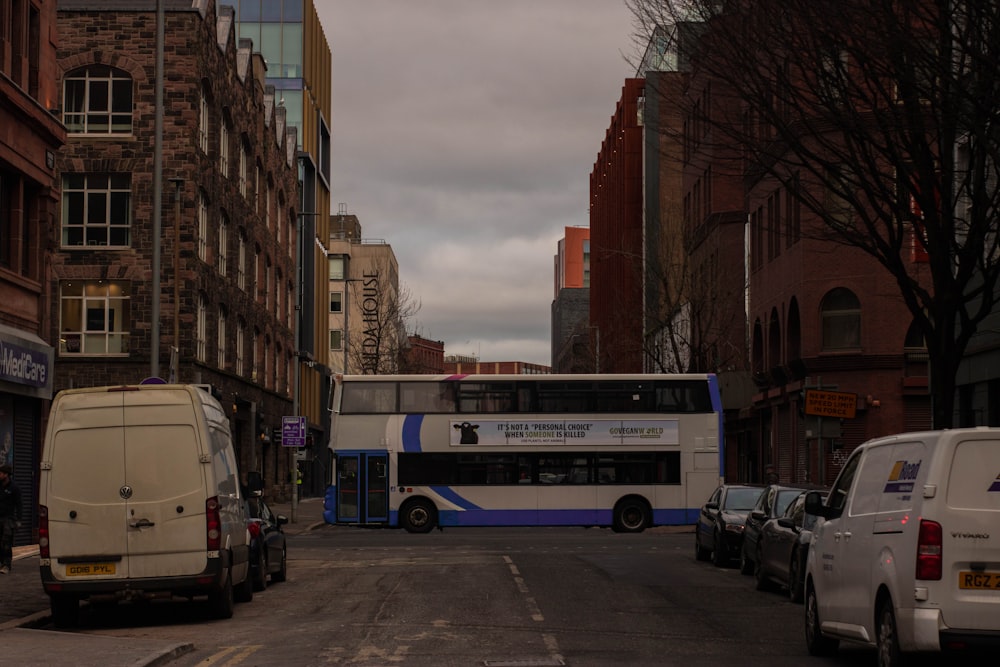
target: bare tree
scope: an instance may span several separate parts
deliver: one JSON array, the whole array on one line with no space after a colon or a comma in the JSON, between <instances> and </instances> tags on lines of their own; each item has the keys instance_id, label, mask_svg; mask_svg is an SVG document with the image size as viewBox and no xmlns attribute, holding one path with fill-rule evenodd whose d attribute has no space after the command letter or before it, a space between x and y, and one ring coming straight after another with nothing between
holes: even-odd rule
<instances>
[{"instance_id":1,"label":"bare tree","mask_svg":"<svg viewBox=\"0 0 1000 667\"><path fill-rule=\"evenodd\" d=\"M746 182L766 177L780 182L820 224L806 234L859 249L874 258L891 274L928 348L935 427L952 425L957 371L970 339L997 304L996 289L1000 266L996 217L1000 195L1000 112L1000 4L993 0L955 0L950 2L865 0L625 0L649 35L654 26L696 22L704 26L691 65L734 97L724 105L734 113L701 114L691 100L688 110L694 121L710 124L715 141L739 145Z\"/></svg>"},{"instance_id":2,"label":"bare tree","mask_svg":"<svg viewBox=\"0 0 1000 667\"><path fill-rule=\"evenodd\" d=\"M349 282L352 317L360 317L360 322L350 322L348 353L350 370L364 374L392 374L400 371L400 363L405 354L407 343L406 329L407 321L419 311L420 303L405 285L400 285L394 263L382 257L367 260L360 277Z\"/></svg>"}]
</instances>

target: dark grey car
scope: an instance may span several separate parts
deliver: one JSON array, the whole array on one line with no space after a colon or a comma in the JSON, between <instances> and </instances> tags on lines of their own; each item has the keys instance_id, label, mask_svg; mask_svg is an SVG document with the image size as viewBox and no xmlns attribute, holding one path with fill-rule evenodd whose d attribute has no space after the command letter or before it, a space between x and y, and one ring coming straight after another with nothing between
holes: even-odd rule
<instances>
[{"instance_id":1,"label":"dark grey car","mask_svg":"<svg viewBox=\"0 0 1000 667\"><path fill-rule=\"evenodd\" d=\"M707 561L710 555L717 566L722 566L739 556L742 543L744 524L748 513L755 504L764 487L736 484L722 484L712 494L700 510L699 519L696 528L696 559Z\"/></svg>"}]
</instances>

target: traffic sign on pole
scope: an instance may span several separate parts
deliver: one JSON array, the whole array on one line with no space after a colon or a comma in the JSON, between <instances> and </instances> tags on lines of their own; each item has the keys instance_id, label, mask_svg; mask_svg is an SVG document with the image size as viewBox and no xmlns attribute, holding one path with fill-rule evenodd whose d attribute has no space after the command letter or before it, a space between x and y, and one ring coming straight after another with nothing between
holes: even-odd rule
<instances>
[{"instance_id":1,"label":"traffic sign on pole","mask_svg":"<svg viewBox=\"0 0 1000 667\"><path fill-rule=\"evenodd\" d=\"M306 425L304 416L282 416L282 445L286 447L304 447L306 443Z\"/></svg>"}]
</instances>

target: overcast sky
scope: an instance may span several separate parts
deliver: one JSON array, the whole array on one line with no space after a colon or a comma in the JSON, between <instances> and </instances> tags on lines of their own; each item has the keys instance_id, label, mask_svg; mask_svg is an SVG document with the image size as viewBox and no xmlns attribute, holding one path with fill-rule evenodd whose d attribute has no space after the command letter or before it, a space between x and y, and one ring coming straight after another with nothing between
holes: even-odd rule
<instances>
[{"instance_id":1,"label":"overcast sky","mask_svg":"<svg viewBox=\"0 0 1000 667\"><path fill-rule=\"evenodd\" d=\"M445 354L475 355L482 360L550 364L550 309L553 298L553 257L565 226L588 226L589 176L626 78L635 73L632 16L620 0L315 0L332 52L333 214L342 202L360 220L364 238L385 240L392 246L400 266L400 281L421 305L409 328L426 338L445 341Z\"/></svg>"}]
</instances>

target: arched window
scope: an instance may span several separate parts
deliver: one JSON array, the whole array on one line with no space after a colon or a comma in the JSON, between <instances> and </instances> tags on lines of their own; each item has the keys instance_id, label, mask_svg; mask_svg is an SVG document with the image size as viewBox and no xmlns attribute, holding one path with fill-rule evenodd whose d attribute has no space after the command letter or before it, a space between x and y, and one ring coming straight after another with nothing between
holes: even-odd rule
<instances>
[{"instance_id":1,"label":"arched window","mask_svg":"<svg viewBox=\"0 0 1000 667\"><path fill-rule=\"evenodd\" d=\"M861 313L860 302L853 292L845 288L836 288L827 293L822 302L822 346L824 350L857 349L861 347Z\"/></svg>"},{"instance_id":2,"label":"arched window","mask_svg":"<svg viewBox=\"0 0 1000 667\"><path fill-rule=\"evenodd\" d=\"M793 298L790 303L789 308L786 326L786 361L790 362L801 358L801 330L799 309L797 299Z\"/></svg>"},{"instance_id":3,"label":"arched window","mask_svg":"<svg viewBox=\"0 0 1000 667\"><path fill-rule=\"evenodd\" d=\"M63 120L69 133L100 134L132 134L133 96L133 81L128 73L108 66L94 64L74 70L65 77L63 89Z\"/></svg>"},{"instance_id":4,"label":"arched window","mask_svg":"<svg viewBox=\"0 0 1000 667\"><path fill-rule=\"evenodd\" d=\"M768 331L768 354L767 365L773 368L783 364L783 360L781 356L781 329L777 309L772 309Z\"/></svg>"},{"instance_id":5,"label":"arched window","mask_svg":"<svg viewBox=\"0 0 1000 667\"><path fill-rule=\"evenodd\" d=\"M764 368L764 352L763 329L760 321L758 318L754 323L752 335L752 367L754 372L762 372Z\"/></svg>"}]
</instances>

